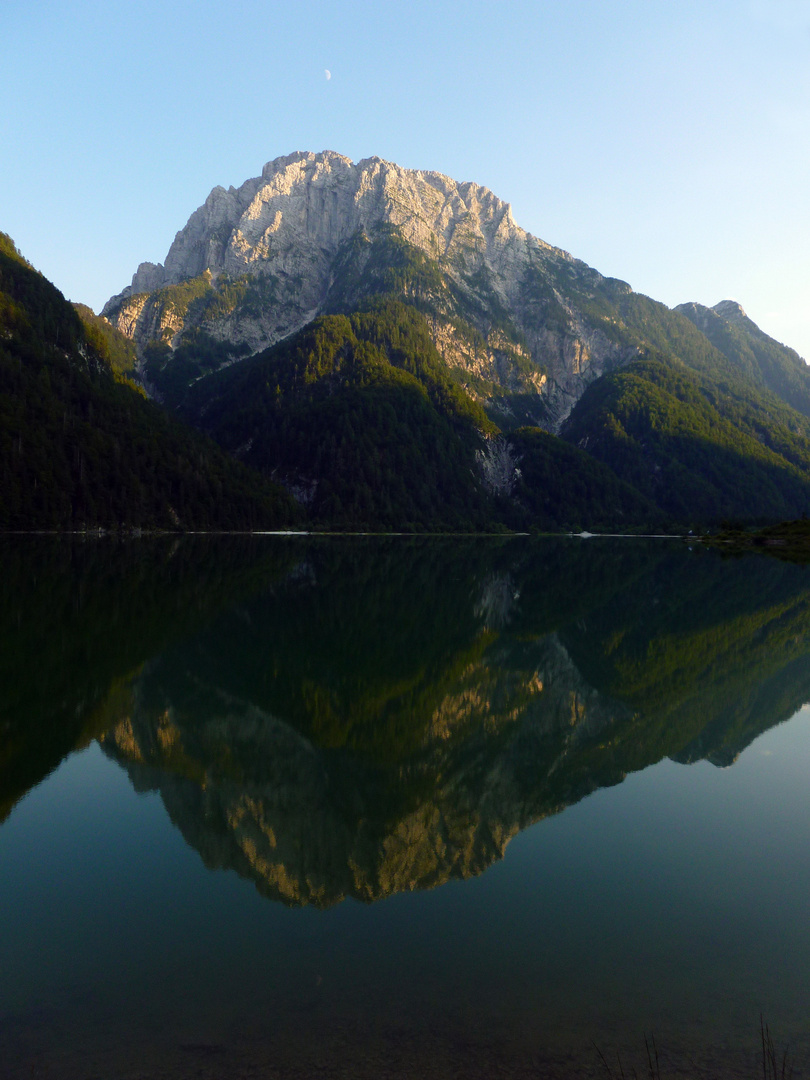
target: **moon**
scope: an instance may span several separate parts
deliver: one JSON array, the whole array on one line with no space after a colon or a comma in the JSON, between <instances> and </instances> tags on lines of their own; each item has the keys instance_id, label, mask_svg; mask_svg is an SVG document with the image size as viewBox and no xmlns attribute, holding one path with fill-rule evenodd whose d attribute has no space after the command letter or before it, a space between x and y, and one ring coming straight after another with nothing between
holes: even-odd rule
<instances>
[{"instance_id":1,"label":"moon","mask_svg":"<svg viewBox=\"0 0 810 1080\"><path fill-rule=\"evenodd\" d=\"M331 80L331 72L329 69L325 69L324 73L327 81Z\"/></svg>"}]
</instances>

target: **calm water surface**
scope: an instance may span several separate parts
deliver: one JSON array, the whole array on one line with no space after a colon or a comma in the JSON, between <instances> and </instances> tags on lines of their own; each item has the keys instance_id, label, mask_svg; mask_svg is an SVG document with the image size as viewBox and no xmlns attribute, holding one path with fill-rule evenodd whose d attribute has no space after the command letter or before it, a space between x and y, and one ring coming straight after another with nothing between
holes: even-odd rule
<instances>
[{"instance_id":1,"label":"calm water surface","mask_svg":"<svg viewBox=\"0 0 810 1080\"><path fill-rule=\"evenodd\" d=\"M0 1078L604 1076L594 1045L629 1069L644 1069L644 1035L655 1034L665 1076L759 1076L759 1020L764 1013L780 1046L790 1043L796 1076L809 1075L810 1041L810 571L757 556L731 560L663 541L329 539L265 537L131 542L0 541Z\"/></svg>"}]
</instances>

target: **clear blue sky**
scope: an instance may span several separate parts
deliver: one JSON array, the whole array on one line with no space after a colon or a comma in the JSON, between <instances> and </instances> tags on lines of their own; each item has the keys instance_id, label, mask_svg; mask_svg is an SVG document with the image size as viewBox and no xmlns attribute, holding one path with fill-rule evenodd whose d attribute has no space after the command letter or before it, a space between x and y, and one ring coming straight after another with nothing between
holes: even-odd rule
<instances>
[{"instance_id":1,"label":"clear blue sky","mask_svg":"<svg viewBox=\"0 0 810 1080\"><path fill-rule=\"evenodd\" d=\"M141 260L162 261L177 230L216 184L239 185L274 157L300 149L333 149L356 160L376 154L406 167L431 169L486 185L511 204L519 225L663 302L738 300L761 327L810 359L810 0L512 0L501 4L474 0L345 1L165 0L6 0L0 7L2 113L0 121L0 227L67 296L98 308L125 285Z\"/></svg>"}]
</instances>

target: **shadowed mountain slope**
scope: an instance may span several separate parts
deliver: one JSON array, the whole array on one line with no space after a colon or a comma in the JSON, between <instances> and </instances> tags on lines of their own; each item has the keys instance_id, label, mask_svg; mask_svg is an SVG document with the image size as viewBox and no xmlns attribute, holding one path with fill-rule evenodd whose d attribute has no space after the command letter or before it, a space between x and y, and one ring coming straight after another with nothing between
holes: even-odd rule
<instances>
[{"instance_id":1,"label":"shadowed mountain slope","mask_svg":"<svg viewBox=\"0 0 810 1080\"><path fill-rule=\"evenodd\" d=\"M721 352L746 376L756 384L771 391L793 408L810 418L810 369L798 353L769 337L748 317L738 303L727 299L710 308L694 303L679 305L675 310L689 318L716 348Z\"/></svg>"},{"instance_id":2,"label":"shadowed mountain slope","mask_svg":"<svg viewBox=\"0 0 810 1080\"><path fill-rule=\"evenodd\" d=\"M85 324L59 291L22 258L9 238L0 234L0 529L109 527L220 528L270 527L296 519L295 507L287 494L225 455L213 442L183 425L142 395L120 372L122 367L97 327Z\"/></svg>"}]
</instances>

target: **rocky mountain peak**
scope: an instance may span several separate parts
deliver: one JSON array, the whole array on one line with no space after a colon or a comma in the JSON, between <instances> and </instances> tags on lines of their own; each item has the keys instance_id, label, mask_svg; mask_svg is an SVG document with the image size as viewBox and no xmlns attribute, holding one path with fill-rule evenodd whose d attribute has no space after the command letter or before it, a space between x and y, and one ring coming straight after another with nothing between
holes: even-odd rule
<instances>
[{"instance_id":1,"label":"rocky mountain peak","mask_svg":"<svg viewBox=\"0 0 810 1080\"><path fill-rule=\"evenodd\" d=\"M434 257L446 257L457 249L472 249L488 260L503 261L503 246L511 241L526 243L527 234L515 225L510 207L486 188L472 183L459 183L439 173L406 169L373 156L356 163L338 153L326 151L320 153L297 152L266 163L260 176L248 180L238 188L215 187L173 241L164 264L141 263L129 287L107 304L105 311L129 296L187 280L210 270L214 278L223 272L233 277L261 272L271 266L291 275L305 266L324 265L334 257L340 244L359 231L370 231L381 224L398 226L405 240Z\"/></svg>"},{"instance_id":2,"label":"rocky mountain peak","mask_svg":"<svg viewBox=\"0 0 810 1080\"><path fill-rule=\"evenodd\" d=\"M724 300L713 306L712 310L722 318L729 322L738 322L749 317L739 303L733 300Z\"/></svg>"}]
</instances>

